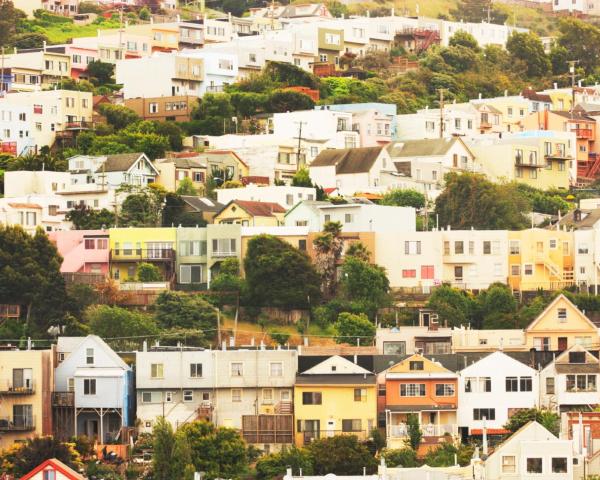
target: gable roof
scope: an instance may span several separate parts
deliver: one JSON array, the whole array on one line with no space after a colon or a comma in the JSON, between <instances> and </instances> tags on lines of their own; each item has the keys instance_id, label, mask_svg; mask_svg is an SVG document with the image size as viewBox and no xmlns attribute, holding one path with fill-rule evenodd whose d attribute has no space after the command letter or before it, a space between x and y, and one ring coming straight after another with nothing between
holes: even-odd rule
<instances>
[{"instance_id":1,"label":"gable roof","mask_svg":"<svg viewBox=\"0 0 600 480\"><path fill-rule=\"evenodd\" d=\"M343 149L325 149L320 152L310 165L310 168L315 167L336 166L336 174L346 174L365 173L370 171L383 149L383 147L379 146L377 147L367 147Z\"/></svg>"},{"instance_id":2,"label":"gable roof","mask_svg":"<svg viewBox=\"0 0 600 480\"><path fill-rule=\"evenodd\" d=\"M44 470L49 466L53 467L57 471L58 471L71 480L85 480L85 477L68 466L56 458L52 458L45 461L39 465L31 471L23 476L20 480L27 480L32 478L38 473Z\"/></svg>"},{"instance_id":3,"label":"gable roof","mask_svg":"<svg viewBox=\"0 0 600 480\"><path fill-rule=\"evenodd\" d=\"M188 205L194 209L199 212L216 212L221 210L225 205L216 201L206 197L194 196L181 196L182 200Z\"/></svg>"},{"instance_id":4,"label":"gable roof","mask_svg":"<svg viewBox=\"0 0 600 480\"><path fill-rule=\"evenodd\" d=\"M533 432L536 438L538 434L545 436L547 440L560 440L542 425L535 421L530 421L524 425L516 431L509 437L498 445L488 458L488 462L490 457L497 454L507 445L522 436L527 432Z\"/></svg>"},{"instance_id":5,"label":"gable roof","mask_svg":"<svg viewBox=\"0 0 600 480\"><path fill-rule=\"evenodd\" d=\"M587 322L592 329L597 329L593 322L584 314L579 310L577 306L570 301L565 295L561 293L548 305L544 311L539 314L525 329L526 334L528 332L543 319L550 310L561 300L565 301L569 305L573 307L580 316L582 318Z\"/></svg>"},{"instance_id":6,"label":"gable roof","mask_svg":"<svg viewBox=\"0 0 600 480\"><path fill-rule=\"evenodd\" d=\"M571 211L566 214L562 217L558 223L562 226L565 225L568 227L579 229L584 229L593 228L596 223L600 220L600 209L595 209L587 210L577 209L581 215L581 220L577 221L575 219L575 211Z\"/></svg>"},{"instance_id":7,"label":"gable roof","mask_svg":"<svg viewBox=\"0 0 600 480\"><path fill-rule=\"evenodd\" d=\"M446 137L446 138L411 140L390 143L387 148L389 153L392 158L401 157L428 156L439 156L444 155L459 141L467 151L474 157L472 153L465 143L458 137Z\"/></svg>"},{"instance_id":8,"label":"gable roof","mask_svg":"<svg viewBox=\"0 0 600 480\"><path fill-rule=\"evenodd\" d=\"M532 370L533 375L535 373L535 369L531 367L531 365L524 362L502 351L495 351L475 361L460 370L463 371L470 369L470 368L479 364L483 364L491 361L493 365L498 361L498 357L502 357L517 366L521 368Z\"/></svg>"},{"instance_id":9,"label":"gable roof","mask_svg":"<svg viewBox=\"0 0 600 480\"><path fill-rule=\"evenodd\" d=\"M536 101L548 103L552 103L552 99L551 99L550 95L536 92L535 90L529 88L522 90L521 94L523 97L533 101Z\"/></svg>"},{"instance_id":10,"label":"gable roof","mask_svg":"<svg viewBox=\"0 0 600 480\"><path fill-rule=\"evenodd\" d=\"M453 372L444 367L441 363L428 358L420 354L413 354L387 369L386 379L413 377L441 376L446 377L457 377L456 373ZM424 364L422 370L410 370L406 368L412 361L420 361Z\"/></svg>"},{"instance_id":11,"label":"gable roof","mask_svg":"<svg viewBox=\"0 0 600 480\"><path fill-rule=\"evenodd\" d=\"M156 173L159 173L145 154L145 153L138 152L136 153L127 153L123 154L107 155L105 161L96 171L96 173L109 172L116 172L127 171L143 156L148 162Z\"/></svg>"},{"instance_id":12,"label":"gable roof","mask_svg":"<svg viewBox=\"0 0 600 480\"><path fill-rule=\"evenodd\" d=\"M58 337L57 350L59 352L69 353L69 355L65 357L65 361L72 354L82 347L82 346L88 339L94 341L99 347L103 349L108 356L112 359L116 366L128 370L131 368L102 338L96 335L88 335L84 337Z\"/></svg>"},{"instance_id":13,"label":"gable roof","mask_svg":"<svg viewBox=\"0 0 600 480\"><path fill-rule=\"evenodd\" d=\"M225 210L231 205L234 204L240 207L247 213L252 216L272 217L276 213L285 213L286 211L282 206L277 203L273 202L245 201L247 200L232 200L220 210L217 214L218 215Z\"/></svg>"},{"instance_id":14,"label":"gable roof","mask_svg":"<svg viewBox=\"0 0 600 480\"><path fill-rule=\"evenodd\" d=\"M216 157L231 156L235 158L239 162L246 167L248 166L235 151L231 150L208 150L204 151L202 155L206 157L208 161L209 157Z\"/></svg>"},{"instance_id":15,"label":"gable roof","mask_svg":"<svg viewBox=\"0 0 600 480\"><path fill-rule=\"evenodd\" d=\"M286 216L290 214L290 213L300 206L304 206L313 211L313 213L318 214L320 206L328 205L331 203L326 201L312 200L303 200L295 204L291 209L289 209L285 215Z\"/></svg>"},{"instance_id":16,"label":"gable roof","mask_svg":"<svg viewBox=\"0 0 600 480\"><path fill-rule=\"evenodd\" d=\"M596 121L595 119L579 112L575 111L572 113L569 111L554 111L554 110L550 112L565 118L575 120L575 121L579 120L591 122L595 123Z\"/></svg>"},{"instance_id":17,"label":"gable roof","mask_svg":"<svg viewBox=\"0 0 600 480\"><path fill-rule=\"evenodd\" d=\"M303 372L302 375L341 375L356 374L360 375L367 374L371 375L372 372L349 360L338 355L334 355Z\"/></svg>"}]
</instances>

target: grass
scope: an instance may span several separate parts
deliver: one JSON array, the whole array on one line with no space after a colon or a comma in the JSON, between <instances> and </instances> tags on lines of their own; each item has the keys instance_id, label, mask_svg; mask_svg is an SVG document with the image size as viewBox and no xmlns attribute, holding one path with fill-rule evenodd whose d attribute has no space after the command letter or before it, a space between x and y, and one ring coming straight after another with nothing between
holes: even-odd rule
<instances>
[{"instance_id":1,"label":"grass","mask_svg":"<svg viewBox=\"0 0 600 480\"><path fill-rule=\"evenodd\" d=\"M60 44L65 43L71 39L79 37L96 36L99 29L112 29L117 28L121 25L118 19L105 19L100 17L93 23L86 25L76 25L71 18L57 16L44 12L40 17L29 20L23 20L20 26L23 32L31 32L40 33L46 35L51 44Z\"/></svg>"}]
</instances>

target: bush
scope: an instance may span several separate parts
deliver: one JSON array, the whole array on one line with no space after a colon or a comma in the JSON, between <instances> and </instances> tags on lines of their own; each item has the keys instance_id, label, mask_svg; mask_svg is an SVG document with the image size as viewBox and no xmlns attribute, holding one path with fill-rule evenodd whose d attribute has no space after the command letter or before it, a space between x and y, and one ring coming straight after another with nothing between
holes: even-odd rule
<instances>
[{"instance_id":1,"label":"bush","mask_svg":"<svg viewBox=\"0 0 600 480\"><path fill-rule=\"evenodd\" d=\"M137 271L137 277L140 282L158 282L162 280L162 275L159 268L152 264L143 262L138 264Z\"/></svg>"},{"instance_id":2,"label":"bush","mask_svg":"<svg viewBox=\"0 0 600 480\"><path fill-rule=\"evenodd\" d=\"M411 448L401 448L403 449L386 450L383 452L383 456L385 459L387 467L401 467L408 468L415 467L419 466L417 458L416 451Z\"/></svg>"}]
</instances>

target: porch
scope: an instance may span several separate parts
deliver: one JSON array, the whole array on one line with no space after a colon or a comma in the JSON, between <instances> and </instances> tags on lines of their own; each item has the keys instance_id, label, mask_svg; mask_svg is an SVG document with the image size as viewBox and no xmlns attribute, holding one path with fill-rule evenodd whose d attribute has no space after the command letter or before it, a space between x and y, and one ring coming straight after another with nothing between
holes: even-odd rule
<instances>
[{"instance_id":1,"label":"porch","mask_svg":"<svg viewBox=\"0 0 600 480\"><path fill-rule=\"evenodd\" d=\"M455 409L447 410L433 408L428 409L409 411L386 411L386 435L388 448L402 448L408 438L408 423L409 415L413 414L418 417L418 421L422 435L422 443L427 444L437 444L443 441L449 436L453 438L458 437L457 415Z\"/></svg>"}]
</instances>

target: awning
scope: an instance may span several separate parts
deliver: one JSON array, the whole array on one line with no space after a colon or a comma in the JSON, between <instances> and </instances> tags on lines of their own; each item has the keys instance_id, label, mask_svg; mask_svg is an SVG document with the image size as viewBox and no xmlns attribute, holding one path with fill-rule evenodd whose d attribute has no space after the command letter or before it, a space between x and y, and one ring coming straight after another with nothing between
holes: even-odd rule
<instances>
[{"instance_id":1,"label":"awning","mask_svg":"<svg viewBox=\"0 0 600 480\"><path fill-rule=\"evenodd\" d=\"M487 435L504 435L513 433L509 430L500 428L493 429L495 428L488 428L487 431ZM470 434L473 435L483 435L483 429L471 429Z\"/></svg>"}]
</instances>

